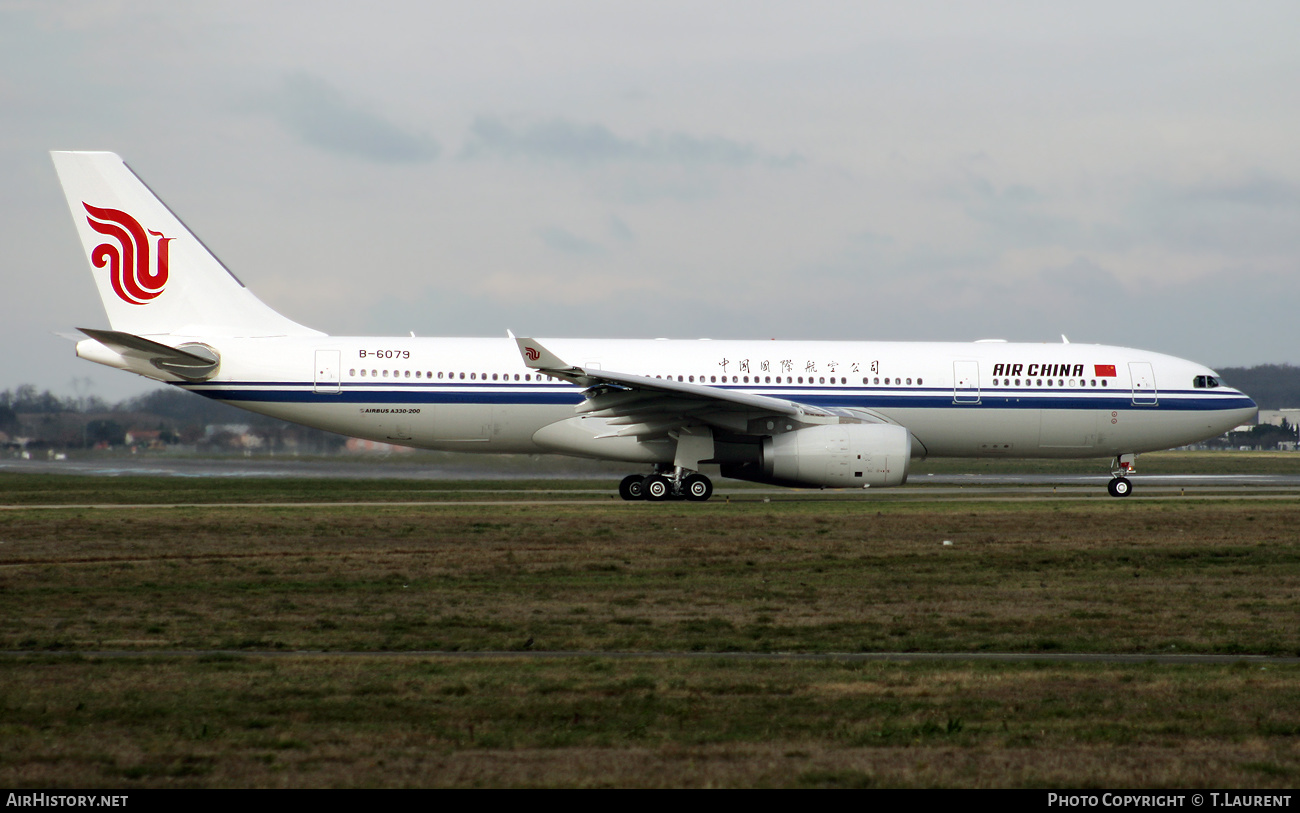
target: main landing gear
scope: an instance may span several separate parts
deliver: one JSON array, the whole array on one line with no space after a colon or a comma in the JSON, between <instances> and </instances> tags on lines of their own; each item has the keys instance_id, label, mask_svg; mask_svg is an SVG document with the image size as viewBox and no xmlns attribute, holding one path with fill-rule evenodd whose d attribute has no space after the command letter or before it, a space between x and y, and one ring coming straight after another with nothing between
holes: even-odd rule
<instances>
[{"instance_id":1,"label":"main landing gear","mask_svg":"<svg viewBox=\"0 0 1300 813\"><path fill-rule=\"evenodd\" d=\"M1132 483L1123 475L1134 473L1136 454L1124 454L1116 457L1112 464L1112 478L1108 484L1108 493L1114 497L1125 497L1130 495L1132 491Z\"/></svg>"},{"instance_id":2,"label":"main landing gear","mask_svg":"<svg viewBox=\"0 0 1300 813\"><path fill-rule=\"evenodd\" d=\"M658 501L676 500L705 501L711 497L714 488L709 478L699 473L678 468L670 470L659 470L647 476L637 475L629 475L622 480L619 486L619 494L624 500L633 501L637 500Z\"/></svg>"}]
</instances>

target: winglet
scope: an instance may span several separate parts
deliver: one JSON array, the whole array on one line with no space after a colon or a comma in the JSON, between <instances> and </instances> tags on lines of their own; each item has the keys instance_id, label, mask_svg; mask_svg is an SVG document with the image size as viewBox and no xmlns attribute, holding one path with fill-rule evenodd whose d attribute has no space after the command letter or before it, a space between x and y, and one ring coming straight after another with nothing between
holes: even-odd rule
<instances>
[{"instance_id":1,"label":"winglet","mask_svg":"<svg viewBox=\"0 0 1300 813\"><path fill-rule=\"evenodd\" d=\"M534 339L514 337L526 365L535 369L553 371L567 371L577 373L582 372L577 368L573 367L562 360Z\"/></svg>"}]
</instances>

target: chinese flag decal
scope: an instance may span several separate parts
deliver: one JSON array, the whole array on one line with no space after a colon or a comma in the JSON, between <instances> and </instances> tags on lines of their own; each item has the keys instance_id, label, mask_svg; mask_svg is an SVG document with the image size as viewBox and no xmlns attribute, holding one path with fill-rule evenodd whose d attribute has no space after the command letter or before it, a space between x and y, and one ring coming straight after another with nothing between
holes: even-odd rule
<instances>
[{"instance_id":1,"label":"chinese flag decal","mask_svg":"<svg viewBox=\"0 0 1300 813\"><path fill-rule=\"evenodd\" d=\"M1095 365L1095 375L1098 377L1116 377L1117 373L1115 365Z\"/></svg>"}]
</instances>

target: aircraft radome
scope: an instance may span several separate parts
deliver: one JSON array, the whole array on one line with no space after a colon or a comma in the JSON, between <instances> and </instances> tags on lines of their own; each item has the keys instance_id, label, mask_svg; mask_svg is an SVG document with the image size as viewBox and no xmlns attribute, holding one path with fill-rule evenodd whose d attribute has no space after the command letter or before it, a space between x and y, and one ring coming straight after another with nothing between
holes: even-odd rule
<instances>
[{"instance_id":1,"label":"aircraft radome","mask_svg":"<svg viewBox=\"0 0 1300 813\"><path fill-rule=\"evenodd\" d=\"M912 459L934 457L1113 458L1110 494L1125 497L1137 454L1212 438L1254 417L1256 404L1204 366L1171 356L1120 347L1084 344L964 343L485 338L341 337L306 328L274 311L249 292L116 155L108 152L53 152L53 159L112 329L84 329L77 355L259 413L355 437L428 449L489 453L551 453L630 463L644 471L624 478L619 490L624 499L709 499L713 485L699 467L715 463L724 477L795 487L863 488L903 485Z\"/></svg>"}]
</instances>

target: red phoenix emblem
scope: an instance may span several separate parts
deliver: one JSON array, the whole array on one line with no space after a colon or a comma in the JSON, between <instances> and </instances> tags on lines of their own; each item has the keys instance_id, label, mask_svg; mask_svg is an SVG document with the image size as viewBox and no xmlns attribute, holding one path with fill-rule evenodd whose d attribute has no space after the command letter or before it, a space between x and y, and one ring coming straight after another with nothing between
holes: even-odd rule
<instances>
[{"instance_id":1,"label":"red phoenix emblem","mask_svg":"<svg viewBox=\"0 0 1300 813\"><path fill-rule=\"evenodd\" d=\"M530 347L525 347L524 350L525 354L530 361L537 361L540 357L540 352L536 348Z\"/></svg>"},{"instance_id":2,"label":"red phoenix emblem","mask_svg":"<svg viewBox=\"0 0 1300 813\"><path fill-rule=\"evenodd\" d=\"M168 280L169 243L173 238L167 238L161 232L148 231L147 234L156 237L156 260L151 262L151 246L145 230L134 217L120 210L92 206L82 201L88 215L88 222L92 229L113 239L117 243L107 242L96 246L91 254L92 264L97 268L108 268L113 289L122 300L131 304L144 305L161 294Z\"/></svg>"}]
</instances>

